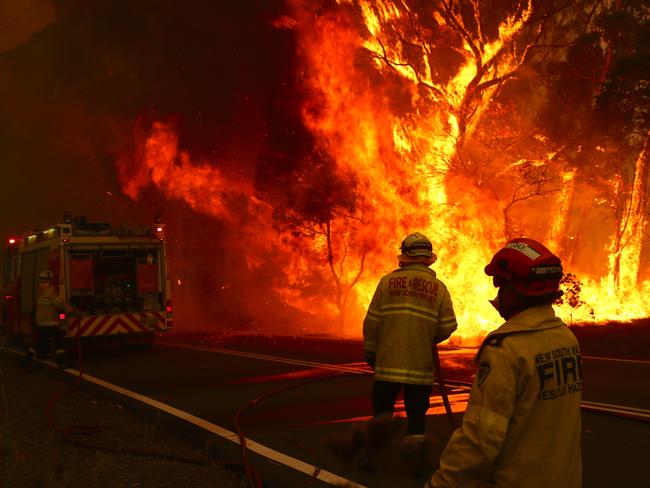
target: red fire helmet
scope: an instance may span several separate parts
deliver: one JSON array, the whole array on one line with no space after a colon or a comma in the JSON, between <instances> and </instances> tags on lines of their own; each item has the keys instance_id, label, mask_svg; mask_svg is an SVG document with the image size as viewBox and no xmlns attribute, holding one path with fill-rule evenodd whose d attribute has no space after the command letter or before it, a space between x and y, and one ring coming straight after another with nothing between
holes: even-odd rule
<instances>
[{"instance_id":1,"label":"red fire helmet","mask_svg":"<svg viewBox=\"0 0 650 488\"><path fill-rule=\"evenodd\" d=\"M498 287L512 284L520 294L526 296L541 296L558 293L560 281L563 275L561 260L543 245L535 240L524 238L517 238L510 241L494 255L491 261L485 268L485 273L493 278L494 285Z\"/></svg>"}]
</instances>

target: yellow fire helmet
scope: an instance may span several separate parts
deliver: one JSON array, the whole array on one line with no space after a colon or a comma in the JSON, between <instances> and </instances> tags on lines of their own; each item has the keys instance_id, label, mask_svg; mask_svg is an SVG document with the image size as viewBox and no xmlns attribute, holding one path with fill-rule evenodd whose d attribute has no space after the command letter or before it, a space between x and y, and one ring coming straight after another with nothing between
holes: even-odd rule
<instances>
[{"instance_id":1,"label":"yellow fire helmet","mask_svg":"<svg viewBox=\"0 0 650 488\"><path fill-rule=\"evenodd\" d=\"M398 257L399 261L405 264L416 263L422 263L428 266L432 264L436 261L437 257L432 250L432 243L428 238L419 232L414 232L416 233L409 234L402 242L400 247L401 253Z\"/></svg>"}]
</instances>

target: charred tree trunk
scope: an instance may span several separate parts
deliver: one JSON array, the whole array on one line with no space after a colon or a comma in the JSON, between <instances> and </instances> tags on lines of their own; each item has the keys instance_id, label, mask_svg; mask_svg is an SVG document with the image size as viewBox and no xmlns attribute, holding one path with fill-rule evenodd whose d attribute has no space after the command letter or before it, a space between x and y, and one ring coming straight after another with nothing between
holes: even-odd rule
<instances>
[{"instance_id":1,"label":"charred tree trunk","mask_svg":"<svg viewBox=\"0 0 650 488\"><path fill-rule=\"evenodd\" d=\"M362 277L367 253L367 249L362 249L358 269L354 277L346 284L343 280L345 262L348 256L347 234L343 236L344 244L345 249L338 264L338 271L334 261L334 253L332 239L331 221L327 220L324 231L325 231L327 246L327 259L329 267L335 286L337 308L339 312L338 331L340 335L345 335L347 315L350 297L353 289Z\"/></svg>"},{"instance_id":2,"label":"charred tree trunk","mask_svg":"<svg viewBox=\"0 0 650 488\"><path fill-rule=\"evenodd\" d=\"M573 203L575 192L575 180L576 170L574 169L563 174L563 184L558 201L558 216L554 221L551 229L551 233L549 242L550 248L566 258L570 253L572 256L572 249L570 250L566 239L569 217Z\"/></svg>"},{"instance_id":3,"label":"charred tree trunk","mask_svg":"<svg viewBox=\"0 0 650 488\"><path fill-rule=\"evenodd\" d=\"M643 148L636 160L633 183L627 203L620 216L613 242L612 249L613 258L610 264L610 273L614 284L619 291L624 291L636 288L638 281L642 243L647 221L646 213L648 169L647 161L650 141L650 134L647 134Z\"/></svg>"}]
</instances>

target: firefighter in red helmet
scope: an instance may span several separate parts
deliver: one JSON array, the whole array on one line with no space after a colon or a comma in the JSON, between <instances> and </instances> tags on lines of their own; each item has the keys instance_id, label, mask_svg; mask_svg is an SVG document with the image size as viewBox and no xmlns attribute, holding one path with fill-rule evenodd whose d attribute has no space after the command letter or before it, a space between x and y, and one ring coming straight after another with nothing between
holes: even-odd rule
<instances>
[{"instance_id":1,"label":"firefighter in red helmet","mask_svg":"<svg viewBox=\"0 0 650 488\"><path fill-rule=\"evenodd\" d=\"M531 239L519 238L510 241L496 253L484 270L498 289L497 297L491 302L506 322L485 338L475 358L477 369L468 404L461 427L454 432L440 459L440 466L425 486L460 488L464 487L541 488L555 487L574 488L581 486L581 420L580 407L582 384L581 354L578 343L569 328L555 315L552 304L562 293L559 288L562 271L560 259L540 243Z\"/></svg>"}]
</instances>

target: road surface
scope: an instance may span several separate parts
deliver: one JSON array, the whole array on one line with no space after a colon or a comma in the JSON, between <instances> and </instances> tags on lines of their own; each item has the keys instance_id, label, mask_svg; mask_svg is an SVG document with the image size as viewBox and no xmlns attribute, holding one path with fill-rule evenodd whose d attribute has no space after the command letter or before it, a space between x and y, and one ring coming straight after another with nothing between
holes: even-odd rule
<instances>
[{"instance_id":1,"label":"road surface","mask_svg":"<svg viewBox=\"0 0 650 488\"><path fill-rule=\"evenodd\" d=\"M368 473L334 456L324 445L327 439L347 432L367 419L371 410L369 397L372 375L360 360L363 356L360 341L307 338L285 338L262 336L232 336L190 344L169 335L147 352L123 351L113 347L90 348L84 355L84 369L87 374L158 401L233 432L235 413L247 406L241 417L241 427L246 437L273 451L363 486L374 487L421 487L424 480L409 476L403 459L397 455L386 462L379 474ZM647 462L650 446L650 362L585 358L583 399L586 405L607 405L615 411L634 412L648 416L644 422L587 411L583 411L583 466L585 487L642 486L647 482ZM467 398L467 389L459 383L471 381L473 350L441 348L441 360L448 377L456 386L451 389L451 399L458 423ZM437 459L452 432L438 395L434 394L428 417L428 430L434 438L434 455ZM282 475L276 470L264 486L282 486ZM403 416L403 405L398 404L397 413ZM310 477L303 475L307 484Z\"/></svg>"}]
</instances>

